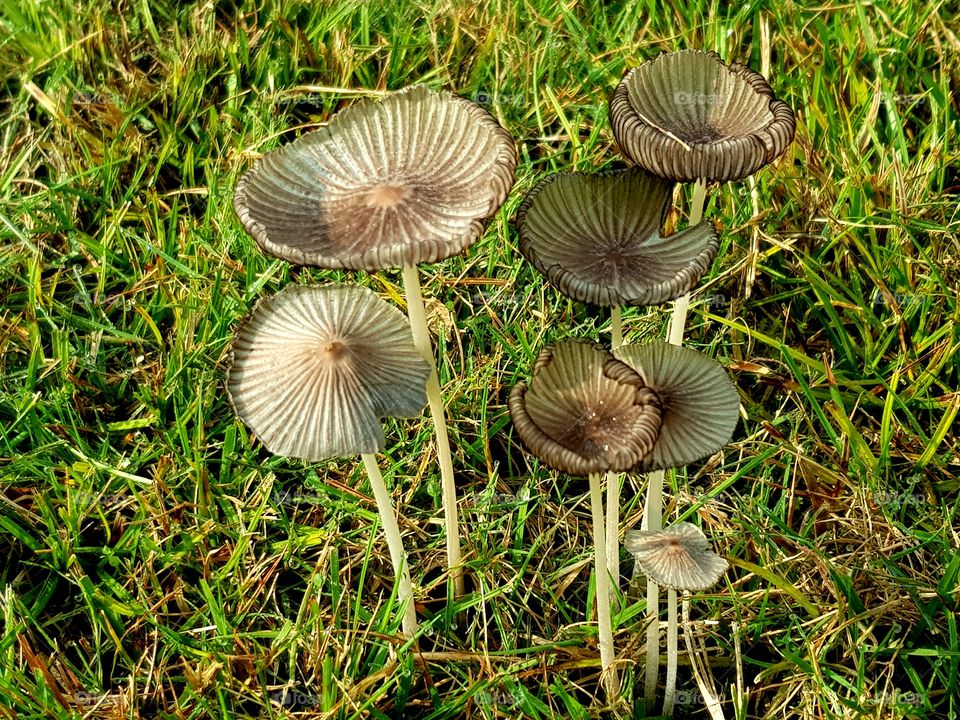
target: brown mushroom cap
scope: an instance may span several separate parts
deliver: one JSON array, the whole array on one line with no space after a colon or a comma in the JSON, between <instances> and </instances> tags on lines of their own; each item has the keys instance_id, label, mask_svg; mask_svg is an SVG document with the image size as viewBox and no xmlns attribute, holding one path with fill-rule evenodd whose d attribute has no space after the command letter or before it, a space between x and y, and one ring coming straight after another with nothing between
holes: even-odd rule
<instances>
[{"instance_id":1,"label":"brown mushroom cap","mask_svg":"<svg viewBox=\"0 0 960 720\"><path fill-rule=\"evenodd\" d=\"M795 117L791 108L776 98L768 82L759 74L738 63L726 65L715 52L686 51L664 54L629 71L617 87L609 106L609 115L614 135L623 154L642 167L660 177L677 181L712 180L720 182L745 178L783 153L792 141L795 130Z\"/></svg>"},{"instance_id":2,"label":"brown mushroom cap","mask_svg":"<svg viewBox=\"0 0 960 720\"><path fill-rule=\"evenodd\" d=\"M366 288L355 286L291 286L259 302L236 332L226 386L237 415L254 431L266 447L275 454L314 461L326 458L377 452L385 443L379 421L383 417L417 417L426 403L425 385L430 369L414 347L409 323L403 313Z\"/></svg>"},{"instance_id":3,"label":"brown mushroom cap","mask_svg":"<svg viewBox=\"0 0 960 720\"><path fill-rule=\"evenodd\" d=\"M264 251L292 262L333 268L377 270L440 260L465 250L481 235L486 221L502 204L513 184L517 158L514 141L489 113L474 103L449 93L416 85L378 101L364 100L339 113L324 127L263 156L237 184L234 206L243 224Z\"/></svg>"},{"instance_id":4,"label":"brown mushroom cap","mask_svg":"<svg viewBox=\"0 0 960 720\"><path fill-rule=\"evenodd\" d=\"M623 345L613 351L615 357L628 365L642 377L644 383L660 397L662 405L660 433L652 450L642 459L641 470L646 471L682 466L710 456L728 443L736 426L739 412L739 394L720 364L701 352L660 341L654 341L641 345Z\"/></svg>"},{"instance_id":5,"label":"brown mushroom cap","mask_svg":"<svg viewBox=\"0 0 960 720\"><path fill-rule=\"evenodd\" d=\"M699 527L688 522L679 522L663 530L657 531L628 531L625 536L625 546L636 558L641 569L648 578L657 584L677 590L699 591L714 586L728 566L727 561L712 550L709 541Z\"/></svg>"},{"instance_id":6,"label":"brown mushroom cap","mask_svg":"<svg viewBox=\"0 0 960 720\"><path fill-rule=\"evenodd\" d=\"M668 211L673 183L653 176L638 168L626 170L591 175L578 173L554 174L541 181L527 196L518 211L517 222L522 253L562 293L576 300L603 306L660 304L685 294L696 284L712 263L718 248L717 232L708 220L667 237L660 237L660 228Z\"/></svg>"},{"instance_id":7,"label":"brown mushroom cap","mask_svg":"<svg viewBox=\"0 0 960 720\"><path fill-rule=\"evenodd\" d=\"M529 388L522 382L513 387L509 399L509 410L517 433L530 452L555 469L573 475L583 476L602 471L626 471L636 467L654 444L660 425L660 409L657 397L628 366L618 361L602 346L584 341L566 340L545 349L537 359Z\"/></svg>"}]
</instances>

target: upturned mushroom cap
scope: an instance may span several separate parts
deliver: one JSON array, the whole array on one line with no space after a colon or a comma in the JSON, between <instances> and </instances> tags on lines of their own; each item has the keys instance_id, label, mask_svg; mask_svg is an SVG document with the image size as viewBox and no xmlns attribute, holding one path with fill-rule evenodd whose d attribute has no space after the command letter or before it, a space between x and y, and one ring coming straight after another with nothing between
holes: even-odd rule
<instances>
[{"instance_id":1,"label":"upturned mushroom cap","mask_svg":"<svg viewBox=\"0 0 960 720\"><path fill-rule=\"evenodd\" d=\"M409 323L403 313L366 288L355 286L290 286L275 295L262 299L236 331L226 386L237 415L254 431L266 447L275 454L315 461L325 458L377 452L385 444L379 420L383 417L417 417L426 403L425 385L430 369L414 347Z\"/></svg>"},{"instance_id":2,"label":"upturned mushroom cap","mask_svg":"<svg viewBox=\"0 0 960 720\"><path fill-rule=\"evenodd\" d=\"M712 263L718 248L717 232L708 220L667 237L660 236L660 228L668 211L673 183L653 176L638 168L592 175L577 173L551 175L538 184L527 196L516 215L522 253L562 293L576 300L603 306L660 304L684 294L696 284Z\"/></svg>"},{"instance_id":3,"label":"upturned mushroom cap","mask_svg":"<svg viewBox=\"0 0 960 720\"><path fill-rule=\"evenodd\" d=\"M635 556L640 567L646 576L656 584L679 590L699 591L707 589L716 583L728 566L727 561L713 551L708 540L699 527L688 522L679 522L661 531L628 531L625 536L625 545L628 551Z\"/></svg>"},{"instance_id":4,"label":"upturned mushroom cap","mask_svg":"<svg viewBox=\"0 0 960 720\"><path fill-rule=\"evenodd\" d=\"M739 412L739 394L719 363L700 352L658 341L640 345L623 345L613 351L614 356L631 367L660 398L662 404L660 433L651 452L644 457L640 469L647 471L682 466L710 456L728 443L736 426Z\"/></svg>"},{"instance_id":5,"label":"upturned mushroom cap","mask_svg":"<svg viewBox=\"0 0 960 720\"><path fill-rule=\"evenodd\" d=\"M263 156L241 179L236 188L234 207L245 228L266 252L292 262L334 268L377 270L440 260L465 250L481 235L486 220L501 206L513 184L517 157L513 140L491 115L477 105L450 93L417 86L387 96L383 101L364 100L337 114L326 126Z\"/></svg>"},{"instance_id":6,"label":"upturned mushroom cap","mask_svg":"<svg viewBox=\"0 0 960 720\"><path fill-rule=\"evenodd\" d=\"M602 471L626 471L636 467L654 444L660 425L660 410L658 398L628 366L618 361L603 346L583 341L567 340L546 348L536 361L530 386L520 382L513 388L509 397L509 410L518 435L531 453L553 468L571 475L583 476Z\"/></svg>"},{"instance_id":7,"label":"upturned mushroom cap","mask_svg":"<svg viewBox=\"0 0 960 720\"><path fill-rule=\"evenodd\" d=\"M792 141L795 131L795 117L791 108L776 98L768 82L759 74L738 63L726 65L715 52L686 51L664 54L629 71L617 87L609 106L609 115L614 135L623 154L645 169L661 177L677 181L712 180L721 182L745 178L783 153Z\"/></svg>"}]
</instances>

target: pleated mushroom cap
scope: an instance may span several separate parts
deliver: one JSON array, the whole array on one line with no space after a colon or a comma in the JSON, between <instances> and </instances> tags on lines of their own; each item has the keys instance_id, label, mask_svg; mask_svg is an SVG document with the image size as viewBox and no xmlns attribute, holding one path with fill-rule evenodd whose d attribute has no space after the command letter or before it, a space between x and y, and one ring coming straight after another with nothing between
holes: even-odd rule
<instances>
[{"instance_id":1,"label":"pleated mushroom cap","mask_svg":"<svg viewBox=\"0 0 960 720\"><path fill-rule=\"evenodd\" d=\"M721 182L745 178L783 153L792 141L795 133L795 117L791 108L776 98L768 82L759 74L740 64L725 64L715 52L686 51L664 54L629 71L617 87L609 106L609 115L614 135L623 154L642 167L660 177L683 182L703 179Z\"/></svg>"},{"instance_id":2,"label":"pleated mushroom cap","mask_svg":"<svg viewBox=\"0 0 960 720\"><path fill-rule=\"evenodd\" d=\"M509 408L515 429L528 450L552 468L571 475L582 476L605 471L626 471L635 468L653 445L660 427L660 411L658 398L628 366L618 361L603 347L590 342L567 340L545 349L535 364L530 385L518 382L509 395Z\"/></svg>"},{"instance_id":3,"label":"pleated mushroom cap","mask_svg":"<svg viewBox=\"0 0 960 720\"><path fill-rule=\"evenodd\" d=\"M315 461L326 458L377 452L385 444L379 420L384 417L416 417L427 402L425 388L430 369L414 347L409 323L403 313L366 288L355 286L291 286L259 302L237 331L232 346L232 358L226 386L237 414L273 454Z\"/></svg>"},{"instance_id":4,"label":"pleated mushroom cap","mask_svg":"<svg viewBox=\"0 0 960 720\"><path fill-rule=\"evenodd\" d=\"M644 574L656 584L678 590L701 591L715 585L728 566L727 561L712 550L709 541L699 527L688 522L679 522L663 530L657 531L628 531L625 536L625 545L628 551L635 556Z\"/></svg>"},{"instance_id":5,"label":"pleated mushroom cap","mask_svg":"<svg viewBox=\"0 0 960 720\"><path fill-rule=\"evenodd\" d=\"M640 345L623 345L613 351L614 356L631 367L660 398L662 404L660 433L652 450L643 460L641 470L646 471L682 466L710 456L728 443L736 426L739 410L739 396L735 387L719 363L700 352L658 341Z\"/></svg>"},{"instance_id":6,"label":"pleated mushroom cap","mask_svg":"<svg viewBox=\"0 0 960 720\"><path fill-rule=\"evenodd\" d=\"M291 262L330 268L377 270L440 260L465 250L481 235L486 221L502 204L513 184L517 158L514 141L489 113L474 103L447 92L415 86L377 101L365 100L341 111L324 127L263 156L237 184L234 205L241 222L264 251Z\"/></svg>"},{"instance_id":7,"label":"pleated mushroom cap","mask_svg":"<svg viewBox=\"0 0 960 720\"><path fill-rule=\"evenodd\" d=\"M563 294L578 301L604 306L661 304L687 293L709 268L717 252L718 238L712 223L706 221L667 237L661 237L660 228L669 209L673 183L656 177L637 168L592 175L578 173L554 174L541 181L527 196L518 211L517 222L522 253Z\"/></svg>"}]
</instances>

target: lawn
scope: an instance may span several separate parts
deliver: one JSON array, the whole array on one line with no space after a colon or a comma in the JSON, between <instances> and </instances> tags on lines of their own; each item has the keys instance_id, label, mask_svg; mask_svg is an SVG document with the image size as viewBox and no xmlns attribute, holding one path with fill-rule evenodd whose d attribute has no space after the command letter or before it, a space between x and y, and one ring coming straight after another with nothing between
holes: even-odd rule
<instances>
[{"instance_id":1,"label":"lawn","mask_svg":"<svg viewBox=\"0 0 960 720\"><path fill-rule=\"evenodd\" d=\"M513 217L526 192L548 173L624 167L607 118L607 100L626 70L667 51L702 47L761 71L797 115L796 139L785 155L748 180L711 187L706 211L721 233L719 256L693 296L685 343L721 361L741 394L741 419L731 444L708 460L667 475L665 518L696 522L731 564L719 586L694 596L692 631L727 718L960 717L960 419L960 145L960 11L944 2L854 2L837 6L759 1L682 11L662 3L536 0L252 2L72 4L57 0L0 0L0 556L0 718L532 718L657 717L643 702L644 593L632 582L614 618L624 697L614 709L600 688L587 482L555 473L524 452L512 429L505 399L546 343L570 336L608 341L609 313L564 299L520 255ZM353 273L295 266L263 255L233 213L233 187L258 156L318 126L355 101L416 83L448 89L487 108L516 140L520 160L514 190L469 253L421 268L453 447L469 594L454 602L446 571L436 447L429 418L386 422L387 448L378 458L400 514L422 629L417 653L401 641L392 570L363 466L356 458L309 463L272 456L235 417L223 387L232 331L259 298L291 283L358 282L403 307L399 272ZM667 308L629 308L623 316L627 343L663 336ZM704 697L682 652L675 716L707 718ZM622 530L640 526L646 478L636 474L623 486ZM678 188L668 228L685 227L690 186Z\"/></svg>"}]
</instances>

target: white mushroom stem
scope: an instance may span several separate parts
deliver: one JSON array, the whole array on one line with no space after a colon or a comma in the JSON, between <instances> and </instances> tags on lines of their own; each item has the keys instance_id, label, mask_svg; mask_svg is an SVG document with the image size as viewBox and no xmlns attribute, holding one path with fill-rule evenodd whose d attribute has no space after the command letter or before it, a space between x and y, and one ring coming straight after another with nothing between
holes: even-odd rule
<instances>
[{"instance_id":1,"label":"white mushroom stem","mask_svg":"<svg viewBox=\"0 0 960 720\"><path fill-rule=\"evenodd\" d=\"M461 556L458 511L451 452L434 353L426 321L426 317L417 268L408 264L401 269L408 310L415 347L432 369L426 385L426 392L432 419L436 429L438 458L441 474L441 485L444 516L448 567L454 582L455 595L460 598L464 593L464 583L460 564Z\"/></svg>"},{"instance_id":2,"label":"white mushroom stem","mask_svg":"<svg viewBox=\"0 0 960 720\"><path fill-rule=\"evenodd\" d=\"M646 592L648 624L646 634L645 697L648 707L652 708L656 698L659 662L659 585L648 579ZM664 470L657 470L649 474L646 505L642 527L646 530L660 530L662 523L662 488L664 477Z\"/></svg>"},{"instance_id":3,"label":"white mushroom stem","mask_svg":"<svg viewBox=\"0 0 960 720\"><path fill-rule=\"evenodd\" d=\"M611 620L608 566L606 555L603 503L601 489L601 473L590 473L589 479L595 553L596 599L597 605L598 632L601 660L601 674L608 698L612 703L619 694L619 683L615 666L615 652Z\"/></svg>"},{"instance_id":4,"label":"white mushroom stem","mask_svg":"<svg viewBox=\"0 0 960 720\"><path fill-rule=\"evenodd\" d=\"M611 310L611 347L615 349L621 346L623 341L622 328L622 308L618 305L614 305Z\"/></svg>"},{"instance_id":5,"label":"white mushroom stem","mask_svg":"<svg viewBox=\"0 0 960 720\"><path fill-rule=\"evenodd\" d=\"M621 477L619 473L608 472L606 474L607 490L606 523L606 551L608 572L613 584L615 591L619 590L620 575L619 540L619 520L620 486Z\"/></svg>"},{"instance_id":6,"label":"white mushroom stem","mask_svg":"<svg viewBox=\"0 0 960 720\"><path fill-rule=\"evenodd\" d=\"M606 524L606 549L609 572L615 589L619 591L620 573L619 532L620 478L619 473L606 473L607 489ZM623 341L622 328L622 313L620 305L614 305L611 310L611 348L615 349L621 346Z\"/></svg>"},{"instance_id":7,"label":"white mushroom stem","mask_svg":"<svg viewBox=\"0 0 960 720\"><path fill-rule=\"evenodd\" d=\"M365 466L378 509L396 577L399 583L398 599L402 608L402 629L404 634L410 638L415 637L418 629L413 598L412 584L395 511L380 471L375 455L362 453L361 457Z\"/></svg>"},{"instance_id":8,"label":"white mushroom stem","mask_svg":"<svg viewBox=\"0 0 960 720\"><path fill-rule=\"evenodd\" d=\"M645 695L649 704L655 700L659 661L659 590L655 583L648 582L647 591L647 616L649 620L647 631L647 649L645 687ZM644 530L662 530L662 488L664 480L664 473L662 470L650 473L646 508ZM690 303L689 293L675 300L668 328L667 336L668 342L678 346L682 345L686 318ZM701 222L706 198L706 180L701 178L694 183L688 226L693 227ZM676 653L676 637L674 633L673 652ZM668 657L671 650L668 645Z\"/></svg>"},{"instance_id":9,"label":"white mushroom stem","mask_svg":"<svg viewBox=\"0 0 960 720\"><path fill-rule=\"evenodd\" d=\"M668 615L667 638L667 657L666 682L664 699L663 714L672 717L675 698L678 658L678 637L677 590L668 587L667 593Z\"/></svg>"},{"instance_id":10,"label":"white mushroom stem","mask_svg":"<svg viewBox=\"0 0 960 720\"><path fill-rule=\"evenodd\" d=\"M672 344L680 346L682 342L686 318L690 303L690 296L688 292L674 302L668 333L668 341ZM693 227L701 222L706 198L706 180L698 179L694 185L688 226Z\"/></svg>"}]
</instances>

